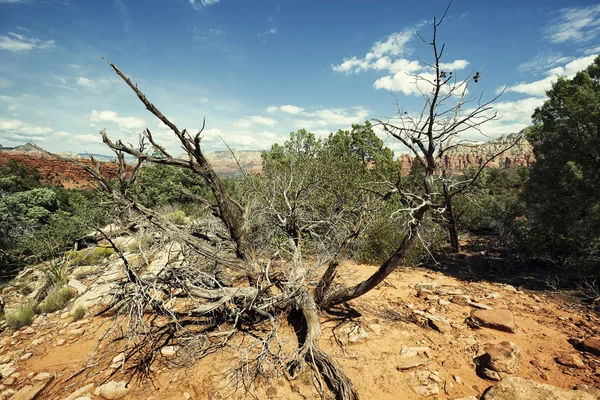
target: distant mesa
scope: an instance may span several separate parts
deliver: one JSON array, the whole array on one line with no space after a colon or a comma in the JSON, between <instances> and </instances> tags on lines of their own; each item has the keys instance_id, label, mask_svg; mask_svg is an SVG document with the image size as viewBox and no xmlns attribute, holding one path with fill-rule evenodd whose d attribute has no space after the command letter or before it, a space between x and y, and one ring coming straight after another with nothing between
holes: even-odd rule
<instances>
[{"instance_id":1,"label":"distant mesa","mask_svg":"<svg viewBox=\"0 0 600 400\"><path fill-rule=\"evenodd\" d=\"M5 147L0 144L0 165L6 164L9 160L13 160L21 164L36 168L47 182L51 184L61 185L67 188L95 187L95 182L83 169L72 163L51 157L41 148L33 143L27 143L21 146L11 147ZM470 167L479 167L500 151L514 143L517 138L523 133L507 134L480 144L461 145L449 151L443 158L443 166L451 172L458 172ZM206 155L218 175L235 176L241 174L240 168L249 173L260 173L262 169L262 150L230 150L210 153ZM528 167L535 161L531 145L523 138L519 143L488 164L488 168L513 168L521 166ZM116 178L116 166L113 162L115 157L98 154L93 154L69 152L59 152L61 156L88 163L90 154L102 165L102 171ZM404 175L410 174L415 159L409 154L402 154L397 159ZM133 156L125 159L133 161Z\"/></svg>"}]
</instances>

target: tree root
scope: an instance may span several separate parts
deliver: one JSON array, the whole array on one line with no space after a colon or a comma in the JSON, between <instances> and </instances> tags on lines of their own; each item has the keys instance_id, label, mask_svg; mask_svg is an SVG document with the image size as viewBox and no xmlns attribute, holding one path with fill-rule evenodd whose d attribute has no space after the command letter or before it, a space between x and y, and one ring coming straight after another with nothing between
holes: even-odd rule
<instances>
[{"instance_id":1,"label":"tree root","mask_svg":"<svg viewBox=\"0 0 600 400\"><path fill-rule=\"evenodd\" d=\"M316 304L313 298L307 291L298 296L297 307L302 313L305 330L297 332L299 338L300 346L294 359L288 363L288 373L292 376L296 375L297 371L301 370L304 362L311 366L318 379L322 386L322 378L324 378L325 382L329 388L335 395L337 400L358 400L359 396L354 389L351 381L342 370L329 355L318 347L318 341L321 333L319 316Z\"/></svg>"}]
</instances>

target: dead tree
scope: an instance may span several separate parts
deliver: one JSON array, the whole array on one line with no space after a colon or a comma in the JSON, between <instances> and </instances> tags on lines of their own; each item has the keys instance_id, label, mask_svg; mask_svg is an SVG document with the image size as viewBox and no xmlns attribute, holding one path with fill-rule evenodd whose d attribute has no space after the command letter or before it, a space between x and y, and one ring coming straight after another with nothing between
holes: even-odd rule
<instances>
[{"instance_id":1,"label":"dead tree","mask_svg":"<svg viewBox=\"0 0 600 400\"><path fill-rule=\"evenodd\" d=\"M430 66L433 77L417 76L416 81L424 84L425 107L417 118L403 113L394 121L377 121L383 129L410 149L417 161L425 167L425 175L421 192L407 192L400 183L389 185L391 194L402 196L407 207L397 212L406 212L410 217L406 235L395 252L366 280L350 287L335 285L335 279L344 253L361 231L365 217L364 207L359 206L328 213L317 221L304 219L295 200L309 182L295 182L292 174L273 183L269 190L256 190L254 197L263 196L262 211L287 238L286 247L289 257L283 258L275 254L259 255L250 235L249 224L253 212L252 199L242 203L232 197L204 154L202 147L202 129L195 133L180 129L151 103L137 86L112 63L106 61L118 75L135 93L147 109L171 130L185 152L185 157L175 157L158 143L148 128L142 133L138 147L112 140L101 130L103 142L116 153L119 173L117 186L101 175L97 162L92 166L81 164L95 179L118 207L132 211L144 222L185 246L185 256L176 266L168 267L156 275L146 276L127 263L126 257L122 256L126 279L119 287L113 307L119 315L126 315L131 343L126 359L135 360L134 371L147 373L160 347L175 342L185 347L196 361L224 346L239 332L250 332L253 341L239 370L254 376L264 375L266 363L292 376L307 366L315 373L318 391L323 394L327 386L338 399L358 399L352 383L333 359L319 348L321 311L362 296L380 283L402 264L408 252L419 238L425 215L430 212L443 213L446 207L438 190L440 181L439 160L446 151L454 146L453 139L462 132L475 128L496 117L487 115L492 101L477 104L471 111L464 112L468 84L479 74L457 83L450 72L443 71L440 65L445 46L438 47L437 30L445 15L433 23L433 40L424 42L432 47L435 60ZM210 234L193 235L137 202L131 193L138 171L145 162L168 165L191 170L205 181L211 189L212 198L195 198L208 207L226 229L232 252L209 241ZM342 219L344 228L333 249L310 265L302 256L302 237L318 236ZM285 354L278 338L277 321L291 314L300 315L298 347L293 354ZM181 297L195 305L182 312L171 304ZM124 155L132 156L138 161L134 167L127 167ZM147 143L155 149L154 155L148 154ZM273 259L281 258L281 265L274 265ZM149 312L157 318L145 317Z\"/></svg>"}]
</instances>

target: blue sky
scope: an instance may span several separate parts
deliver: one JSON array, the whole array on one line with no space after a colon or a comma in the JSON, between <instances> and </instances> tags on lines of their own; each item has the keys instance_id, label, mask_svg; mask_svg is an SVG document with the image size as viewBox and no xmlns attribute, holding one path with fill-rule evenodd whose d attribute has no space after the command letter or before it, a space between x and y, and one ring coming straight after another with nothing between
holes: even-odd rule
<instances>
[{"instance_id":1,"label":"blue sky","mask_svg":"<svg viewBox=\"0 0 600 400\"><path fill-rule=\"evenodd\" d=\"M416 111L424 103L407 73L425 73L417 58L429 59L431 50L414 35L416 30L428 37L431 32L430 20L445 10L447 1L407 2L396 1L144 0L0 0L0 144L8 147L31 140L48 150L107 153L97 131L106 127L109 136L136 143L137 134L147 126L169 149L177 149L177 143L100 58L104 55L137 83L151 101L182 128L197 129L206 115L207 123L204 141L206 151L224 149L223 140L236 149L267 149L273 142L285 140L290 132L303 127L320 135L375 117L392 116L396 109L395 96L405 110ZM533 110L543 103L544 92L558 75L570 76L589 65L596 54L600 53L600 7L599 3L538 0L494 2L455 1L438 35L447 45L444 62L460 77L481 69L484 77L473 90L484 90L488 98L505 86L509 87L496 104L496 110L504 117L485 126L482 132L492 137L520 130L530 123ZM397 151L402 149L390 139L385 142Z\"/></svg>"}]
</instances>

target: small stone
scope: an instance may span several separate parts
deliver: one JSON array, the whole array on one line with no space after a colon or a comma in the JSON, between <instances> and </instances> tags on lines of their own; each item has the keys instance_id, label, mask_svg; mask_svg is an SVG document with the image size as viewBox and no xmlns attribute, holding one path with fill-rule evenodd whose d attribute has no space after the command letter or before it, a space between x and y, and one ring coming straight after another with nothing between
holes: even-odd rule
<instances>
[{"instance_id":1,"label":"small stone","mask_svg":"<svg viewBox=\"0 0 600 400\"><path fill-rule=\"evenodd\" d=\"M115 382L116 381L111 381L97 388L94 393L96 396L100 396L105 399L112 400L124 398L131 389L127 386L127 382L123 381Z\"/></svg>"},{"instance_id":2,"label":"small stone","mask_svg":"<svg viewBox=\"0 0 600 400\"><path fill-rule=\"evenodd\" d=\"M429 347L405 347L401 350L400 354L400 358L411 358L430 354L431 350Z\"/></svg>"},{"instance_id":3,"label":"small stone","mask_svg":"<svg viewBox=\"0 0 600 400\"><path fill-rule=\"evenodd\" d=\"M56 346L61 346L65 344L66 343L66 339L62 338L63 339L59 339L56 343Z\"/></svg>"},{"instance_id":4,"label":"small stone","mask_svg":"<svg viewBox=\"0 0 600 400\"><path fill-rule=\"evenodd\" d=\"M425 289L430 291L436 288L437 286L438 285L434 282L420 282L422 283L418 283L415 285L415 289L420 290Z\"/></svg>"},{"instance_id":5,"label":"small stone","mask_svg":"<svg viewBox=\"0 0 600 400\"><path fill-rule=\"evenodd\" d=\"M16 378L14 377L9 377L7 378L2 380L2 383L7 386L12 386L16 382Z\"/></svg>"},{"instance_id":6,"label":"small stone","mask_svg":"<svg viewBox=\"0 0 600 400\"><path fill-rule=\"evenodd\" d=\"M504 288L504 290L511 292L517 292L517 290L514 286L510 285L505 285Z\"/></svg>"},{"instance_id":7,"label":"small stone","mask_svg":"<svg viewBox=\"0 0 600 400\"><path fill-rule=\"evenodd\" d=\"M431 295L433 295L433 292L430 290L426 289L422 289L417 293L417 297L422 298L426 298Z\"/></svg>"},{"instance_id":8,"label":"small stone","mask_svg":"<svg viewBox=\"0 0 600 400\"><path fill-rule=\"evenodd\" d=\"M501 295L499 293L493 292L485 295L485 298L490 299L497 299L501 298Z\"/></svg>"},{"instance_id":9,"label":"small stone","mask_svg":"<svg viewBox=\"0 0 600 400\"><path fill-rule=\"evenodd\" d=\"M482 368L480 371L482 376L487 379L495 381L499 381L503 379L502 378L499 373L491 369L487 368Z\"/></svg>"},{"instance_id":10,"label":"small stone","mask_svg":"<svg viewBox=\"0 0 600 400\"><path fill-rule=\"evenodd\" d=\"M438 384L436 383L432 383L427 385L422 385L410 386L413 391L421 396L425 397L429 397L438 394L440 390Z\"/></svg>"},{"instance_id":11,"label":"small stone","mask_svg":"<svg viewBox=\"0 0 600 400\"><path fill-rule=\"evenodd\" d=\"M60 316L61 319L66 319L70 317L70 312L66 311L68 312L63 312Z\"/></svg>"},{"instance_id":12,"label":"small stone","mask_svg":"<svg viewBox=\"0 0 600 400\"><path fill-rule=\"evenodd\" d=\"M515 377L507 377L487 390L481 399L484 400L546 400L550 399L561 400L595 400L595 396L580 390L567 390L549 385L536 382L526 379Z\"/></svg>"},{"instance_id":13,"label":"small stone","mask_svg":"<svg viewBox=\"0 0 600 400\"><path fill-rule=\"evenodd\" d=\"M452 382L448 381L446 381L444 385L444 392L447 396L448 395L454 390L454 385Z\"/></svg>"},{"instance_id":14,"label":"small stone","mask_svg":"<svg viewBox=\"0 0 600 400\"><path fill-rule=\"evenodd\" d=\"M350 331L348 335L348 342L351 343L360 343L364 342L369 339L369 337L365 330L359 325L355 325Z\"/></svg>"},{"instance_id":15,"label":"small stone","mask_svg":"<svg viewBox=\"0 0 600 400\"><path fill-rule=\"evenodd\" d=\"M440 297L437 295L431 294L427 296L426 295L426 300L432 301L434 300L438 300Z\"/></svg>"},{"instance_id":16,"label":"small stone","mask_svg":"<svg viewBox=\"0 0 600 400\"><path fill-rule=\"evenodd\" d=\"M367 324L367 328L373 332L378 335L380 335L382 331L382 329L381 325L377 324Z\"/></svg>"},{"instance_id":17,"label":"small stone","mask_svg":"<svg viewBox=\"0 0 600 400\"><path fill-rule=\"evenodd\" d=\"M85 331L83 328L77 328L79 329L74 329L69 331L67 335L68 335L69 338L77 338L83 335Z\"/></svg>"},{"instance_id":18,"label":"small stone","mask_svg":"<svg viewBox=\"0 0 600 400\"><path fill-rule=\"evenodd\" d=\"M177 346L171 345L173 346L166 346L162 347L160 351L163 356L168 358L172 357L176 355L180 348L181 347Z\"/></svg>"},{"instance_id":19,"label":"small stone","mask_svg":"<svg viewBox=\"0 0 600 400\"><path fill-rule=\"evenodd\" d=\"M111 364L118 364L122 363L122 362L125 358L125 353L123 352L117 355L112 359Z\"/></svg>"},{"instance_id":20,"label":"small stone","mask_svg":"<svg viewBox=\"0 0 600 400\"><path fill-rule=\"evenodd\" d=\"M429 364L432 360L433 359L422 357L418 358L417 358L404 361L397 365L396 368L399 371L406 370L420 366Z\"/></svg>"},{"instance_id":21,"label":"small stone","mask_svg":"<svg viewBox=\"0 0 600 400\"><path fill-rule=\"evenodd\" d=\"M461 377L457 375L453 375L453 379L459 384L463 383L462 382Z\"/></svg>"},{"instance_id":22,"label":"small stone","mask_svg":"<svg viewBox=\"0 0 600 400\"><path fill-rule=\"evenodd\" d=\"M45 372L44 373L40 373L36 375L31 379L34 381L43 382L47 382L52 380L54 377L55 376L49 373Z\"/></svg>"},{"instance_id":23,"label":"small stone","mask_svg":"<svg viewBox=\"0 0 600 400\"><path fill-rule=\"evenodd\" d=\"M557 363L569 367L579 369L585 369L586 367L580 356L576 354L564 354L555 359Z\"/></svg>"},{"instance_id":24,"label":"small stone","mask_svg":"<svg viewBox=\"0 0 600 400\"><path fill-rule=\"evenodd\" d=\"M486 354L489 358L487 365L483 366L498 372L503 372L513 374L518 371L521 354L520 350L516 344L512 342L505 341L498 344L490 345L486 347Z\"/></svg>"},{"instance_id":25,"label":"small stone","mask_svg":"<svg viewBox=\"0 0 600 400\"><path fill-rule=\"evenodd\" d=\"M183 395L183 396L186 400L190 400L192 397L188 392L184 392Z\"/></svg>"},{"instance_id":26,"label":"small stone","mask_svg":"<svg viewBox=\"0 0 600 400\"><path fill-rule=\"evenodd\" d=\"M42 344L44 341L44 339L43 338L39 338L37 339L36 339L32 341L32 345L35 346Z\"/></svg>"},{"instance_id":27,"label":"small stone","mask_svg":"<svg viewBox=\"0 0 600 400\"><path fill-rule=\"evenodd\" d=\"M468 306L471 301L471 300L470 296L464 295L456 295L452 297L451 296L450 301L453 303L459 305Z\"/></svg>"},{"instance_id":28,"label":"small stone","mask_svg":"<svg viewBox=\"0 0 600 400\"><path fill-rule=\"evenodd\" d=\"M28 334L28 335L35 334L35 329L31 327L27 327L27 328L23 330L23 333Z\"/></svg>"},{"instance_id":29,"label":"small stone","mask_svg":"<svg viewBox=\"0 0 600 400\"><path fill-rule=\"evenodd\" d=\"M23 361L27 360L32 357L33 353L29 352L24 354L20 357L19 356L19 360Z\"/></svg>"},{"instance_id":30,"label":"small stone","mask_svg":"<svg viewBox=\"0 0 600 400\"><path fill-rule=\"evenodd\" d=\"M485 310L490 310L494 308L490 306L482 303L474 302L470 302L469 305L475 308Z\"/></svg>"},{"instance_id":31,"label":"small stone","mask_svg":"<svg viewBox=\"0 0 600 400\"><path fill-rule=\"evenodd\" d=\"M429 379L433 381L434 382L438 383L442 383L443 381L440 377L432 373L432 374L429 375Z\"/></svg>"},{"instance_id":32,"label":"small stone","mask_svg":"<svg viewBox=\"0 0 600 400\"><path fill-rule=\"evenodd\" d=\"M443 306L445 306L451 304L450 301L449 301L445 299L440 298L438 301L438 305Z\"/></svg>"},{"instance_id":33,"label":"small stone","mask_svg":"<svg viewBox=\"0 0 600 400\"><path fill-rule=\"evenodd\" d=\"M447 333L451 331L452 331L452 329L448 320L444 317L437 315L432 315L428 316L428 321L430 325L431 326L438 331L442 333Z\"/></svg>"},{"instance_id":34,"label":"small stone","mask_svg":"<svg viewBox=\"0 0 600 400\"><path fill-rule=\"evenodd\" d=\"M94 386L93 382L82 387L74 392L64 399L65 400L79 400L80 398L84 398L87 395L92 393L94 389L95 385Z\"/></svg>"}]
</instances>

